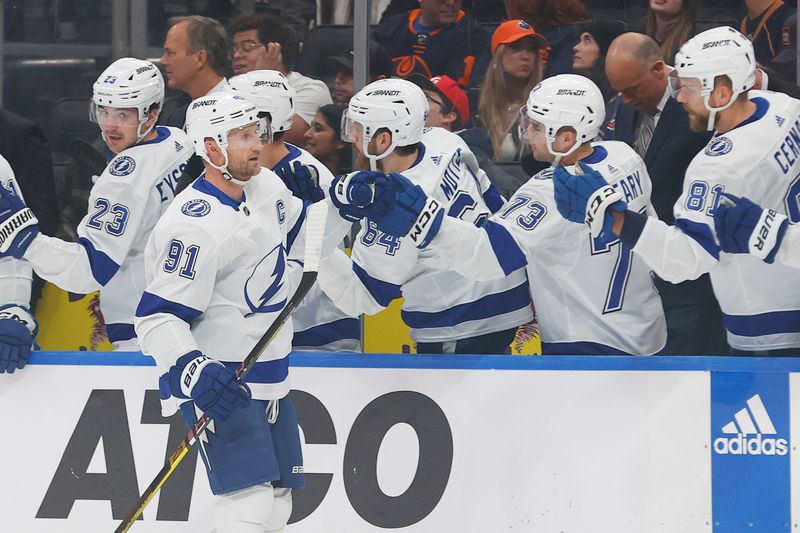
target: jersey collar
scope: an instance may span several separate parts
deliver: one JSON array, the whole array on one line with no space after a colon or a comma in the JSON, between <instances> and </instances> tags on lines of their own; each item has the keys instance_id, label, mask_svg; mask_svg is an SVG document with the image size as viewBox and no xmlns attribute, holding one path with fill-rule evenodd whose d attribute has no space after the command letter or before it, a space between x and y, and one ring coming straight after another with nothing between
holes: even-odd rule
<instances>
[{"instance_id":1,"label":"jersey collar","mask_svg":"<svg viewBox=\"0 0 800 533\"><path fill-rule=\"evenodd\" d=\"M139 143L139 146L147 145L152 144L157 144L168 138L170 136L170 132L168 128L161 126L156 126L156 130L157 134L155 138L145 142Z\"/></svg>"},{"instance_id":2,"label":"jersey collar","mask_svg":"<svg viewBox=\"0 0 800 533\"><path fill-rule=\"evenodd\" d=\"M272 169L274 171L284 166L289 167L290 162L298 158L302 154L299 148L289 143L285 143L285 145L288 150L288 154L283 157Z\"/></svg>"},{"instance_id":3,"label":"jersey collar","mask_svg":"<svg viewBox=\"0 0 800 533\"><path fill-rule=\"evenodd\" d=\"M246 201L246 195L243 190L242 200L238 201L233 199L221 191L217 188L205 178L205 173L193 182L192 186L193 188L203 193L213 196L219 200L222 204L227 205L238 211L240 205Z\"/></svg>"},{"instance_id":4,"label":"jersey collar","mask_svg":"<svg viewBox=\"0 0 800 533\"><path fill-rule=\"evenodd\" d=\"M767 112L769 108L769 101L762 97L755 97L750 100L756 105L756 109L752 115L730 130L729 131L742 127L759 120L764 117Z\"/></svg>"},{"instance_id":5,"label":"jersey collar","mask_svg":"<svg viewBox=\"0 0 800 533\"><path fill-rule=\"evenodd\" d=\"M607 150L602 146L594 146L594 151L588 156L582 159L583 162L589 164L596 164L602 162L608 155Z\"/></svg>"}]
</instances>

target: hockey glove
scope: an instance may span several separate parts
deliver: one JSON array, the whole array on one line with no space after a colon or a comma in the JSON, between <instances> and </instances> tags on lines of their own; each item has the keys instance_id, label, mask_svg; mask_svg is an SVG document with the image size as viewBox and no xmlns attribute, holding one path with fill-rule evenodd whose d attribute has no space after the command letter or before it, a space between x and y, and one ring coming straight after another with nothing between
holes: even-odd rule
<instances>
[{"instance_id":1,"label":"hockey glove","mask_svg":"<svg viewBox=\"0 0 800 533\"><path fill-rule=\"evenodd\" d=\"M438 232L441 226L444 215L444 210L438 201L427 196L420 186L414 184L401 174L392 173L388 175L396 192L393 204L390 210L378 220L374 220L378 228L385 233L397 237L402 237L406 236L412 240L419 249L428 245Z\"/></svg>"},{"instance_id":2,"label":"hockey glove","mask_svg":"<svg viewBox=\"0 0 800 533\"><path fill-rule=\"evenodd\" d=\"M609 211L625 212L627 205L623 200L623 194L607 183L601 174L582 162L579 162L579 174L575 175L569 173L563 166L556 167L553 174L555 200L559 211L563 217L574 222L588 224L593 238L610 238L614 220Z\"/></svg>"},{"instance_id":3,"label":"hockey glove","mask_svg":"<svg viewBox=\"0 0 800 533\"><path fill-rule=\"evenodd\" d=\"M787 217L772 210L765 210L748 199L735 196L724 192L721 201L714 213L714 227L722 250L729 253L751 253L768 263L772 263L780 247L781 242L788 225Z\"/></svg>"},{"instance_id":4,"label":"hockey glove","mask_svg":"<svg viewBox=\"0 0 800 533\"><path fill-rule=\"evenodd\" d=\"M330 196L333 203L337 207L342 218L355 223L363 218L377 221L392 208L395 198L395 192L392 181L383 173L376 171L357 171L348 174L336 177L330 186Z\"/></svg>"},{"instance_id":5,"label":"hockey glove","mask_svg":"<svg viewBox=\"0 0 800 533\"><path fill-rule=\"evenodd\" d=\"M287 188L291 191L293 195L303 200L313 203L324 199L324 193L319 183L319 173L316 167L312 165L304 165L299 161L294 161L292 168L288 163L275 168L275 172L283 181Z\"/></svg>"},{"instance_id":6,"label":"hockey glove","mask_svg":"<svg viewBox=\"0 0 800 533\"><path fill-rule=\"evenodd\" d=\"M12 373L18 369L22 369L27 363L38 327L36 322L27 309L17 306L7 305L0 308L0 374L5 372Z\"/></svg>"},{"instance_id":7,"label":"hockey glove","mask_svg":"<svg viewBox=\"0 0 800 533\"><path fill-rule=\"evenodd\" d=\"M22 257L30 244L39 232L38 221L33 212L27 207L11 183L8 188L0 185L0 257L12 256L18 259Z\"/></svg>"},{"instance_id":8,"label":"hockey glove","mask_svg":"<svg viewBox=\"0 0 800 533\"><path fill-rule=\"evenodd\" d=\"M169 371L169 383L172 394L180 398L191 398L199 409L214 420L223 420L229 416L233 410L246 406L251 397L250 389L243 383L237 381L235 374L229 370L219 361L202 355L199 351L195 350L180 357Z\"/></svg>"}]
</instances>

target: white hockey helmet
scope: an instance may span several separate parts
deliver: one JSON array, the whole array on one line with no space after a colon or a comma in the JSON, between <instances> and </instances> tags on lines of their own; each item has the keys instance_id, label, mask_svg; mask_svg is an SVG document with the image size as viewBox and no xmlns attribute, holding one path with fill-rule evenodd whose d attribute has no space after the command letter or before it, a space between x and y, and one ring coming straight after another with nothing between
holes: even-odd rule
<instances>
[{"instance_id":1,"label":"white hockey helmet","mask_svg":"<svg viewBox=\"0 0 800 533\"><path fill-rule=\"evenodd\" d=\"M581 145L596 139L605 116L605 103L602 93L595 83L586 77L574 74L563 74L544 79L530 91L526 105L521 109L519 125L520 138L526 140L528 127L532 120L543 125L547 148L556 158L554 165L563 157L572 153ZM552 146L558 131L564 127L570 127L575 130L577 142L566 152L556 152Z\"/></svg>"},{"instance_id":2,"label":"white hockey helmet","mask_svg":"<svg viewBox=\"0 0 800 533\"><path fill-rule=\"evenodd\" d=\"M281 72L273 70L255 70L233 77L228 81L231 89L240 93L257 106L259 111L269 114L271 126L274 132L282 132L287 131L291 128L295 112L295 106L296 92L287 79Z\"/></svg>"},{"instance_id":3,"label":"white hockey helmet","mask_svg":"<svg viewBox=\"0 0 800 533\"><path fill-rule=\"evenodd\" d=\"M675 58L675 69L670 77L670 87L673 97L677 98L678 92L686 87L686 79L694 78L698 80L700 85L699 89L706 108L710 111L708 130L713 130L715 114L731 105L739 94L752 88L755 82L756 61L753 46L750 40L738 31L730 27L725 26L709 29L695 36L682 45ZM715 77L726 75L731 80L733 96L727 105L715 108L709 104L709 97L714 88Z\"/></svg>"},{"instance_id":4,"label":"white hockey helmet","mask_svg":"<svg viewBox=\"0 0 800 533\"><path fill-rule=\"evenodd\" d=\"M354 127L360 127L362 131L362 149L374 170L377 161L389 155L395 147L413 145L421 141L429 109L427 99L422 89L407 80L391 78L378 80L367 85L351 98L347 109L343 112L341 134L343 141L350 143L355 142ZM392 136L392 143L386 151L378 155L370 154L368 146L375 133L382 128L388 129Z\"/></svg>"},{"instance_id":5,"label":"white hockey helmet","mask_svg":"<svg viewBox=\"0 0 800 533\"><path fill-rule=\"evenodd\" d=\"M140 126L147 121L148 112L155 103L158 107L157 113L160 113L164 98L165 86L163 78L158 68L150 61L128 57L117 60L104 70L93 85L93 94L90 106L90 118L92 122L98 123L97 106L117 108L135 108L138 112ZM137 132L137 143L152 130L153 126L143 133Z\"/></svg>"},{"instance_id":6,"label":"white hockey helmet","mask_svg":"<svg viewBox=\"0 0 800 533\"><path fill-rule=\"evenodd\" d=\"M259 118L257 107L239 94L227 91L219 91L199 98L191 102L186 112L186 128L187 134L194 146L195 152L213 167L221 171L225 178L241 185L245 183L235 179L227 170L228 158L228 135L231 130L247 127L252 124L258 124L258 135L263 136L270 130L267 118ZM219 166L210 161L205 146L206 138L212 138L219 146L225 157L223 164Z\"/></svg>"}]
</instances>

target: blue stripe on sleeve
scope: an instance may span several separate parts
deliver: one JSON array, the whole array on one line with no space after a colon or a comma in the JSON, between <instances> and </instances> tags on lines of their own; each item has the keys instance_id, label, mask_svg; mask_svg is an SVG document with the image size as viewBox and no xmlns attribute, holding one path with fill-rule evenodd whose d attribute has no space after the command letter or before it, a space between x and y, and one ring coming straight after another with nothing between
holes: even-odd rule
<instances>
[{"instance_id":1,"label":"blue stripe on sleeve","mask_svg":"<svg viewBox=\"0 0 800 533\"><path fill-rule=\"evenodd\" d=\"M287 252L290 250L305 220L308 206L311 202L303 202L301 212L295 224L287 234L287 246L286 248Z\"/></svg>"},{"instance_id":2,"label":"blue stripe on sleeve","mask_svg":"<svg viewBox=\"0 0 800 533\"><path fill-rule=\"evenodd\" d=\"M113 324L106 324L106 328L108 339L111 343L137 338L133 324L119 323L115 323Z\"/></svg>"},{"instance_id":3,"label":"blue stripe on sleeve","mask_svg":"<svg viewBox=\"0 0 800 533\"><path fill-rule=\"evenodd\" d=\"M135 313L135 317L143 317L161 313L171 314L179 318L189 324L191 324L193 320L201 315L203 312L179 303L167 300L149 292L144 292Z\"/></svg>"},{"instance_id":4,"label":"blue stripe on sleeve","mask_svg":"<svg viewBox=\"0 0 800 533\"><path fill-rule=\"evenodd\" d=\"M402 294L400 286L380 280L372 277L361 267L357 263L353 262L353 270L361 282L367 289L374 299L382 306L388 306L390 302L396 298L399 298Z\"/></svg>"},{"instance_id":5,"label":"blue stripe on sleeve","mask_svg":"<svg viewBox=\"0 0 800 533\"><path fill-rule=\"evenodd\" d=\"M270 384L283 382L288 377L289 365L288 353L287 356L271 361L260 361L255 364L247 374L243 380L247 383ZM241 362L232 362L222 361L226 368L232 372L235 373L241 365Z\"/></svg>"},{"instance_id":6,"label":"blue stripe on sleeve","mask_svg":"<svg viewBox=\"0 0 800 533\"><path fill-rule=\"evenodd\" d=\"M90 240L80 236L76 241L83 246L86 251L94 279L104 287L108 282L116 273L120 267L105 253L96 249Z\"/></svg>"},{"instance_id":7,"label":"blue stripe on sleeve","mask_svg":"<svg viewBox=\"0 0 800 533\"><path fill-rule=\"evenodd\" d=\"M723 320L727 330L731 333L739 336L754 337L776 334L800 332L800 311L795 310L791 311L781 311L771 312L754 315L730 315L723 313Z\"/></svg>"},{"instance_id":8,"label":"blue stripe on sleeve","mask_svg":"<svg viewBox=\"0 0 800 533\"><path fill-rule=\"evenodd\" d=\"M317 325L302 331L295 332L292 343L293 346L314 347L318 347L327 345L337 341L353 339L360 340L360 324L358 319L352 318L344 318L325 324Z\"/></svg>"},{"instance_id":9,"label":"blue stripe on sleeve","mask_svg":"<svg viewBox=\"0 0 800 533\"><path fill-rule=\"evenodd\" d=\"M501 209L504 205L504 201L497 189L492 183L487 190L483 194L483 198L485 203L492 213L495 213Z\"/></svg>"},{"instance_id":10,"label":"blue stripe on sleeve","mask_svg":"<svg viewBox=\"0 0 800 533\"><path fill-rule=\"evenodd\" d=\"M636 246L647 222L648 216L645 214L633 211L627 210L624 213L624 221L620 237L620 241L632 249Z\"/></svg>"},{"instance_id":11,"label":"blue stripe on sleeve","mask_svg":"<svg viewBox=\"0 0 800 533\"><path fill-rule=\"evenodd\" d=\"M169 372L162 374L159 378L159 396L161 400L166 400L170 398L171 394L171 390L169 384Z\"/></svg>"},{"instance_id":12,"label":"blue stripe on sleeve","mask_svg":"<svg viewBox=\"0 0 800 533\"><path fill-rule=\"evenodd\" d=\"M501 225L488 219L481 227L489 236L489 240L497 260L506 275L526 265L527 261L525 255L509 232Z\"/></svg>"},{"instance_id":13,"label":"blue stripe on sleeve","mask_svg":"<svg viewBox=\"0 0 800 533\"><path fill-rule=\"evenodd\" d=\"M713 257L717 260L719 260L721 250L715 240L710 228L703 224L686 219L676 219L674 225L680 229L684 233L696 241Z\"/></svg>"},{"instance_id":14,"label":"blue stripe on sleeve","mask_svg":"<svg viewBox=\"0 0 800 533\"><path fill-rule=\"evenodd\" d=\"M470 321L485 319L522 309L530 305L531 300L527 281L516 287L503 292L487 295L475 301L459 304L443 311L435 312L409 311L401 311L402 320L410 327L417 329L440 327L450 327Z\"/></svg>"}]
</instances>

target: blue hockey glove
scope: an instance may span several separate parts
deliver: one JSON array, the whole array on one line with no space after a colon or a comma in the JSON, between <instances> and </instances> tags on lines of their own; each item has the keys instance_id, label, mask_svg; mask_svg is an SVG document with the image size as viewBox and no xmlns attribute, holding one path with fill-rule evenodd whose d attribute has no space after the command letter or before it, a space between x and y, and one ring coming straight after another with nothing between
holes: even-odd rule
<instances>
[{"instance_id":1,"label":"blue hockey glove","mask_svg":"<svg viewBox=\"0 0 800 533\"><path fill-rule=\"evenodd\" d=\"M276 174L282 179L287 188L291 191L293 195L305 201L316 202L324 199L324 193L319 183L319 173L316 167L312 165L304 165L299 161L295 161L292 169L288 163L275 169Z\"/></svg>"},{"instance_id":2,"label":"blue hockey glove","mask_svg":"<svg viewBox=\"0 0 800 533\"><path fill-rule=\"evenodd\" d=\"M246 406L251 397L250 389L243 383L238 382L234 373L227 369L221 362L203 355L196 350L180 357L169 371L169 383L172 395L183 398L191 398L202 411L212 419L217 420L223 420L229 416L233 410Z\"/></svg>"},{"instance_id":3,"label":"blue hockey glove","mask_svg":"<svg viewBox=\"0 0 800 533\"><path fill-rule=\"evenodd\" d=\"M772 263L778 251L788 224L788 218L784 215L771 210L765 210L748 199L735 196L727 193L723 193L721 200L714 213L714 227L722 250L729 253L751 253L768 263Z\"/></svg>"},{"instance_id":4,"label":"blue hockey glove","mask_svg":"<svg viewBox=\"0 0 800 533\"><path fill-rule=\"evenodd\" d=\"M385 233L397 237L409 237L419 249L428 245L438 232L441 226L444 215L444 210L440 203L433 198L428 197L419 185L415 185L401 174L391 173L389 177L395 191L395 198L390 209L378 219L374 220L378 228Z\"/></svg>"},{"instance_id":5,"label":"blue hockey glove","mask_svg":"<svg viewBox=\"0 0 800 533\"><path fill-rule=\"evenodd\" d=\"M38 221L34 214L26 205L18 193L14 190L14 186L10 184L9 188L0 185L0 257L12 256L19 259L23 256L28 247L39 232Z\"/></svg>"},{"instance_id":6,"label":"blue hockey glove","mask_svg":"<svg viewBox=\"0 0 800 533\"><path fill-rule=\"evenodd\" d=\"M561 166L555 168L553 175L555 201L559 211L564 218L577 223L588 223L593 238L609 239L612 235L613 217L609 211L625 212L627 205L623 200L623 194L607 183L601 174L580 161L577 168L579 174L573 175Z\"/></svg>"},{"instance_id":7,"label":"blue hockey glove","mask_svg":"<svg viewBox=\"0 0 800 533\"><path fill-rule=\"evenodd\" d=\"M330 198L343 218L352 222L356 222L364 218L376 221L392 208L395 198L395 193L392 181L383 173L376 171L355 171L335 178L331 185L330 192Z\"/></svg>"},{"instance_id":8,"label":"blue hockey glove","mask_svg":"<svg viewBox=\"0 0 800 533\"><path fill-rule=\"evenodd\" d=\"M18 369L22 369L27 363L38 327L36 322L27 309L17 306L7 305L0 308L0 374L5 372L12 373Z\"/></svg>"}]
</instances>

